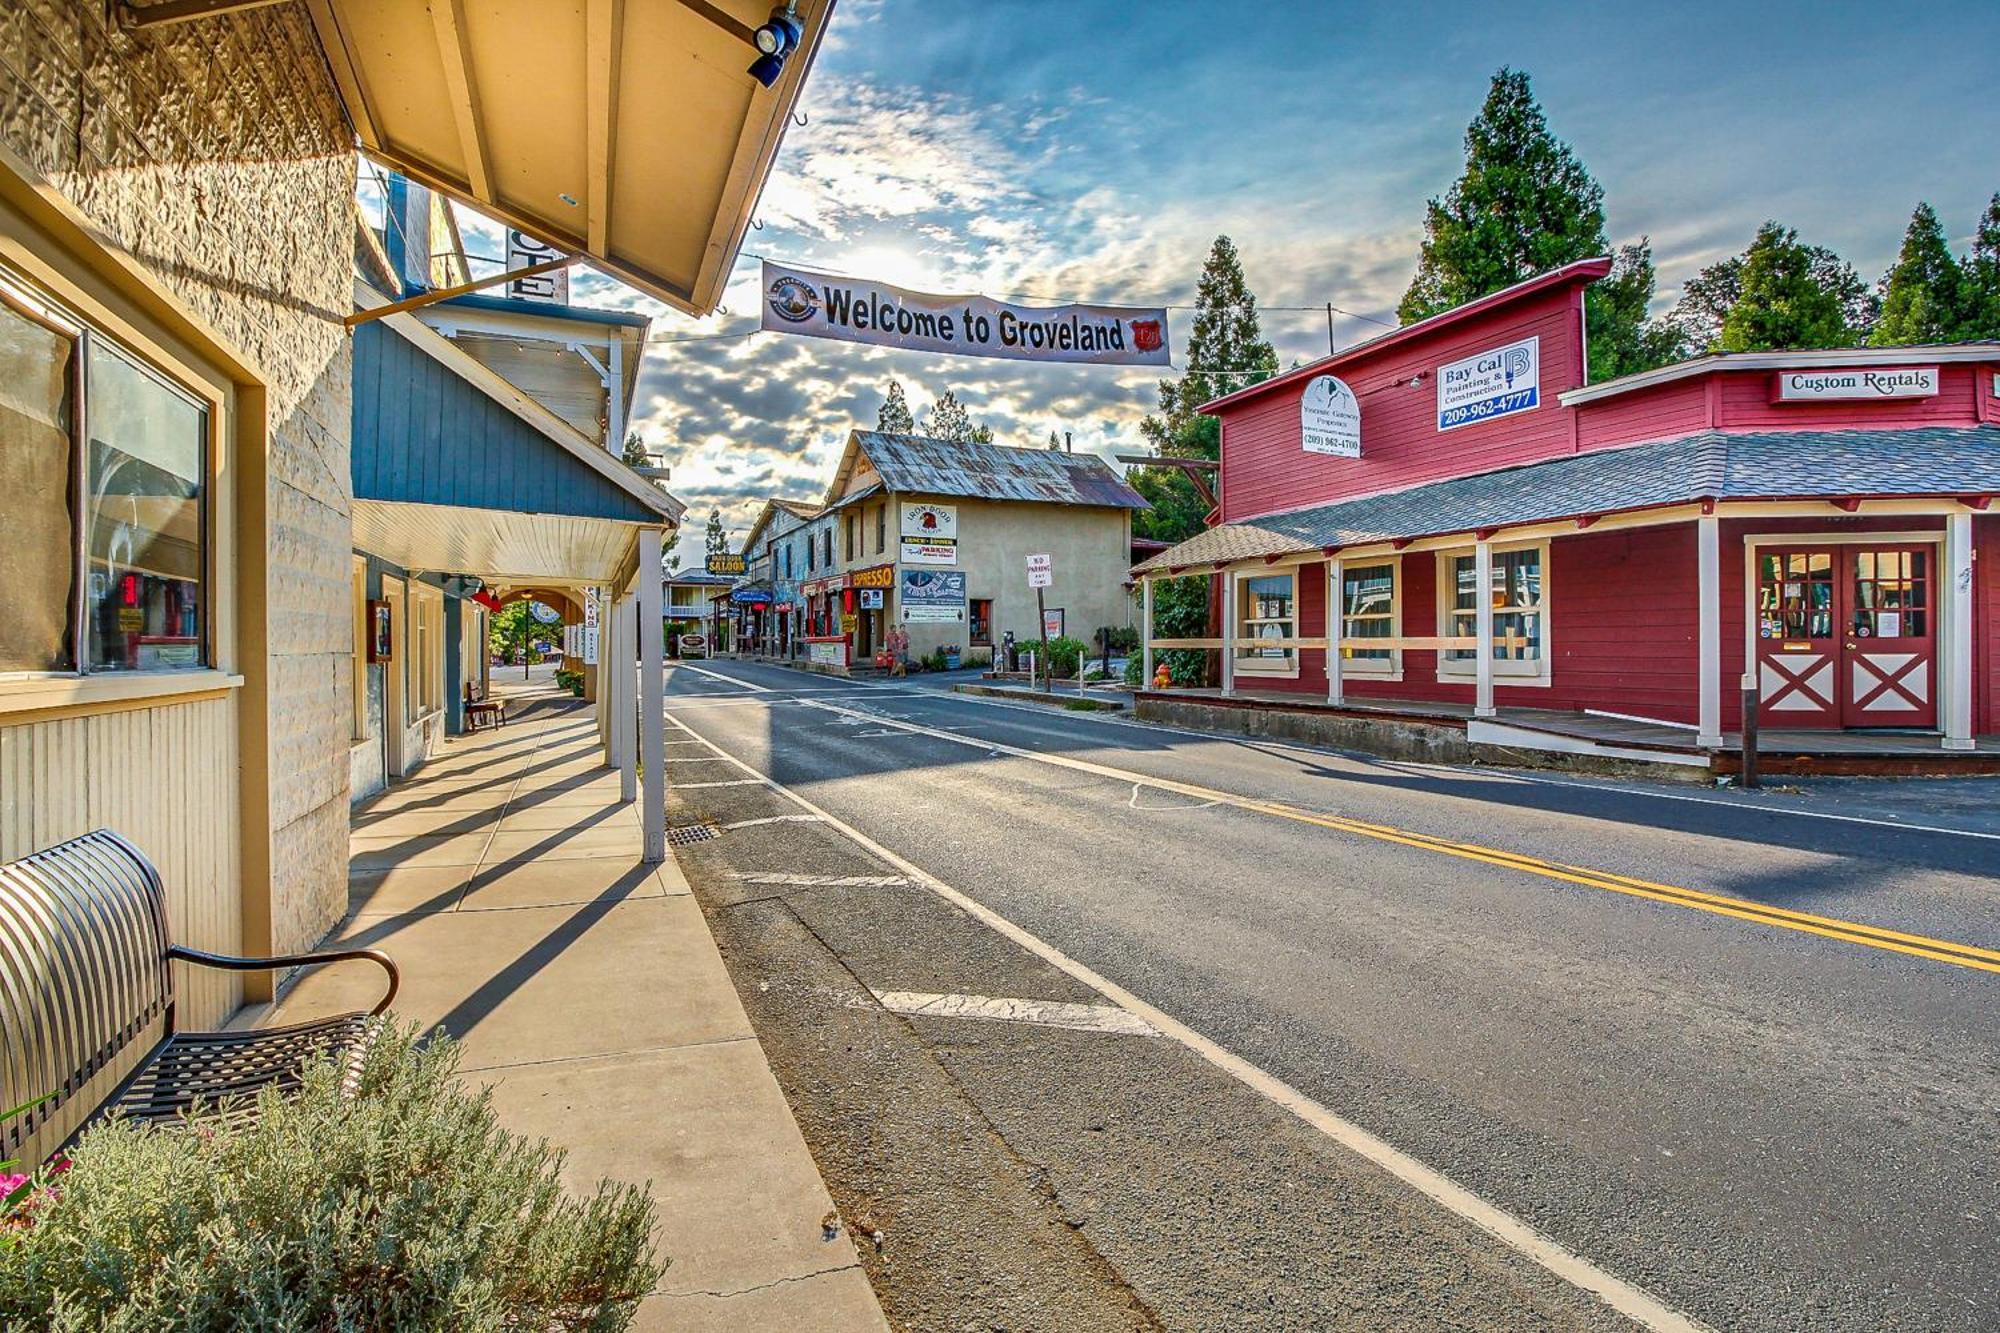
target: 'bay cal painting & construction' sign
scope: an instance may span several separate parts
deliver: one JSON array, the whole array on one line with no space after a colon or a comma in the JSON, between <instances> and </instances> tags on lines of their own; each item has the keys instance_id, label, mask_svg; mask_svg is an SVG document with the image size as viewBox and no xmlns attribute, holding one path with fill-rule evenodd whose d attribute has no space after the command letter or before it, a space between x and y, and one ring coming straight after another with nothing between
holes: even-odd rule
<instances>
[{"instance_id":1,"label":"'bay cal painting & construction' sign","mask_svg":"<svg viewBox=\"0 0 2000 1333\"><path fill-rule=\"evenodd\" d=\"M1539 405L1539 338L1531 337L1441 366L1437 376L1438 431L1445 431L1533 409Z\"/></svg>"},{"instance_id":2,"label":"'bay cal painting & construction' sign","mask_svg":"<svg viewBox=\"0 0 2000 1333\"><path fill-rule=\"evenodd\" d=\"M761 329L921 351L1035 361L1169 366L1167 310L1074 304L1052 307L1024 307L977 296L947 296L911 292L887 284L785 267L764 261Z\"/></svg>"}]
</instances>

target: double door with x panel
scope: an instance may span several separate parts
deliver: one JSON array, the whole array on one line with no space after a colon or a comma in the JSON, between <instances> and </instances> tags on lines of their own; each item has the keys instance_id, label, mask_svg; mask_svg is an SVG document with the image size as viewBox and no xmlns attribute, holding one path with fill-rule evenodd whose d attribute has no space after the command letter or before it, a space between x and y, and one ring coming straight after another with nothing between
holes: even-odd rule
<instances>
[{"instance_id":1,"label":"double door with x panel","mask_svg":"<svg viewBox=\"0 0 2000 1333\"><path fill-rule=\"evenodd\" d=\"M1758 547L1754 553L1756 662L1761 714L1766 727L1931 728L1936 726L1937 611L1934 582L1936 549L1927 544L1815 545L1803 541L1796 545Z\"/></svg>"}]
</instances>

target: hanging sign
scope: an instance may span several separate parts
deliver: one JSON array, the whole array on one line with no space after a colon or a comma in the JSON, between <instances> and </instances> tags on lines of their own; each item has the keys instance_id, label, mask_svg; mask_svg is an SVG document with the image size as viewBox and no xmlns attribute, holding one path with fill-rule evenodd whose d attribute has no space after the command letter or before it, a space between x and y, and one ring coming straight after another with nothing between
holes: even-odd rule
<instances>
[{"instance_id":1,"label":"hanging sign","mask_svg":"<svg viewBox=\"0 0 2000 1333\"><path fill-rule=\"evenodd\" d=\"M596 665L598 661L599 627L599 606L597 589L586 589L584 597L584 623L581 636L581 655L586 665Z\"/></svg>"},{"instance_id":2,"label":"hanging sign","mask_svg":"<svg viewBox=\"0 0 2000 1333\"><path fill-rule=\"evenodd\" d=\"M1786 370L1776 374L1774 400L1782 402L1911 398L1936 396L1939 391L1939 372L1937 367L1911 368L1892 368L1821 371Z\"/></svg>"},{"instance_id":3,"label":"hanging sign","mask_svg":"<svg viewBox=\"0 0 2000 1333\"><path fill-rule=\"evenodd\" d=\"M707 573L717 575L740 575L746 572L747 564L745 555L738 553L717 553L706 556L705 567Z\"/></svg>"},{"instance_id":4,"label":"hanging sign","mask_svg":"<svg viewBox=\"0 0 2000 1333\"><path fill-rule=\"evenodd\" d=\"M1024 307L977 296L923 294L864 279L845 278L763 262L762 329L929 352L1035 361L1168 366L1170 362L1167 310L1163 309L1073 304L1051 307Z\"/></svg>"},{"instance_id":5,"label":"hanging sign","mask_svg":"<svg viewBox=\"0 0 2000 1333\"><path fill-rule=\"evenodd\" d=\"M1302 395L1300 410L1302 447L1304 451L1339 457L1359 457L1361 453L1360 415L1356 396L1345 382L1334 376L1321 374L1308 382Z\"/></svg>"},{"instance_id":6,"label":"hanging sign","mask_svg":"<svg viewBox=\"0 0 2000 1333\"><path fill-rule=\"evenodd\" d=\"M1533 409L1539 405L1539 338L1532 337L1441 366L1437 375L1437 430L1445 431Z\"/></svg>"},{"instance_id":7,"label":"hanging sign","mask_svg":"<svg viewBox=\"0 0 2000 1333\"><path fill-rule=\"evenodd\" d=\"M509 280L503 290L510 299L568 306L569 302L569 269L557 269ZM511 229L506 232L508 270L518 270L565 257L563 252L526 233Z\"/></svg>"},{"instance_id":8,"label":"hanging sign","mask_svg":"<svg viewBox=\"0 0 2000 1333\"><path fill-rule=\"evenodd\" d=\"M956 506L918 502L902 504L900 511L900 558L903 564L926 565L955 565L957 561Z\"/></svg>"},{"instance_id":9,"label":"hanging sign","mask_svg":"<svg viewBox=\"0 0 2000 1333\"><path fill-rule=\"evenodd\" d=\"M966 574L956 570L905 570L899 590L899 599L904 621L911 623L956 623L964 620L966 605Z\"/></svg>"}]
</instances>

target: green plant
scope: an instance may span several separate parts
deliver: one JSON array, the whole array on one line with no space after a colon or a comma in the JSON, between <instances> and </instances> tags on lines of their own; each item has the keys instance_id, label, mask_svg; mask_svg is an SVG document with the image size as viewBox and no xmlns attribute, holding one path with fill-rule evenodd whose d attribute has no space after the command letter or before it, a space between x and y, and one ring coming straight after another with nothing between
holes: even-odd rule
<instances>
[{"instance_id":1,"label":"green plant","mask_svg":"<svg viewBox=\"0 0 2000 1333\"><path fill-rule=\"evenodd\" d=\"M584 687L584 676L581 671L559 668L554 674L555 683L558 688L568 690L572 695L580 697Z\"/></svg>"},{"instance_id":2,"label":"green plant","mask_svg":"<svg viewBox=\"0 0 2000 1333\"><path fill-rule=\"evenodd\" d=\"M32 1182L30 1175L13 1170L20 1164L16 1159L0 1160L0 1214L4 1214L30 1193ZM55 1094L49 1093L20 1104L0 1113L0 1125L7 1123L50 1100Z\"/></svg>"},{"instance_id":3,"label":"green plant","mask_svg":"<svg viewBox=\"0 0 2000 1333\"><path fill-rule=\"evenodd\" d=\"M606 1183L581 1199L564 1193L560 1151L500 1129L487 1091L469 1092L456 1083L457 1048L445 1039L420 1046L413 1027L385 1029L360 1065L355 1096L344 1094L340 1064L320 1060L290 1099L269 1087L259 1096L254 1121L201 1109L184 1125L150 1126L115 1119L81 1138L56 1189L38 1172L28 1215L0 1269L0 1326L64 1330L325 1329L501 1329L613 1330L625 1327L661 1272L649 1239L656 1208L643 1189Z\"/></svg>"},{"instance_id":4,"label":"green plant","mask_svg":"<svg viewBox=\"0 0 2000 1333\"><path fill-rule=\"evenodd\" d=\"M1055 678L1075 678L1079 662L1087 651L1087 646L1082 641L1072 637L1065 636L1047 641L1037 646L1044 655L1041 659L1044 669Z\"/></svg>"},{"instance_id":5,"label":"green plant","mask_svg":"<svg viewBox=\"0 0 2000 1333\"><path fill-rule=\"evenodd\" d=\"M1127 657L1124 662L1123 677L1124 682L1128 687L1139 688L1143 683L1143 658L1136 653Z\"/></svg>"},{"instance_id":6,"label":"green plant","mask_svg":"<svg viewBox=\"0 0 2000 1333\"><path fill-rule=\"evenodd\" d=\"M1109 649L1114 656L1137 652L1140 647L1140 638L1138 629L1133 626L1108 627L1104 632L1108 639Z\"/></svg>"},{"instance_id":7,"label":"green plant","mask_svg":"<svg viewBox=\"0 0 2000 1333\"><path fill-rule=\"evenodd\" d=\"M920 660L921 667L926 671L941 672L947 669L945 652L941 647L923 656Z\"/></svg>"},{"instance_id":8,"label":"green plant","mask_svg":"<svg viewBox=\"0 0 2000 1333\"><path fill-rule=\"evenodd\" d=\"M993 662L993 655L989 653L968 653L962 657L962 666L969 668L978 668L991 669Z\"/></svg>"}]
</instances>

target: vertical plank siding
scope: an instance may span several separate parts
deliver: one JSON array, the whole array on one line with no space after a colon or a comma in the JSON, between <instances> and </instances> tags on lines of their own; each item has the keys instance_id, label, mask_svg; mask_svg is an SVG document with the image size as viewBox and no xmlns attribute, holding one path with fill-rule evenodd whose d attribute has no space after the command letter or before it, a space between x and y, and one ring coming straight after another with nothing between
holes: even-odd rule
<instances>
[{"instance_id":1,"label":"vertical plank siding","mask_svg":"<svg viewBox=\"0 0 2000 1333\"><path fill-rule=\"evenodd\" d=\"M176 942L229 954L241 951L241 883L236 793L237 771L236 701L227 697L210 699L0 727L0 860L11 860L99 827L110 827L136 844L159 869L166 886L170 928ZM175 979L182 1023L201 1026L220 1025L241 1004L242 981L231 974L179 968Z\"/></svg>"}]
</instances>

